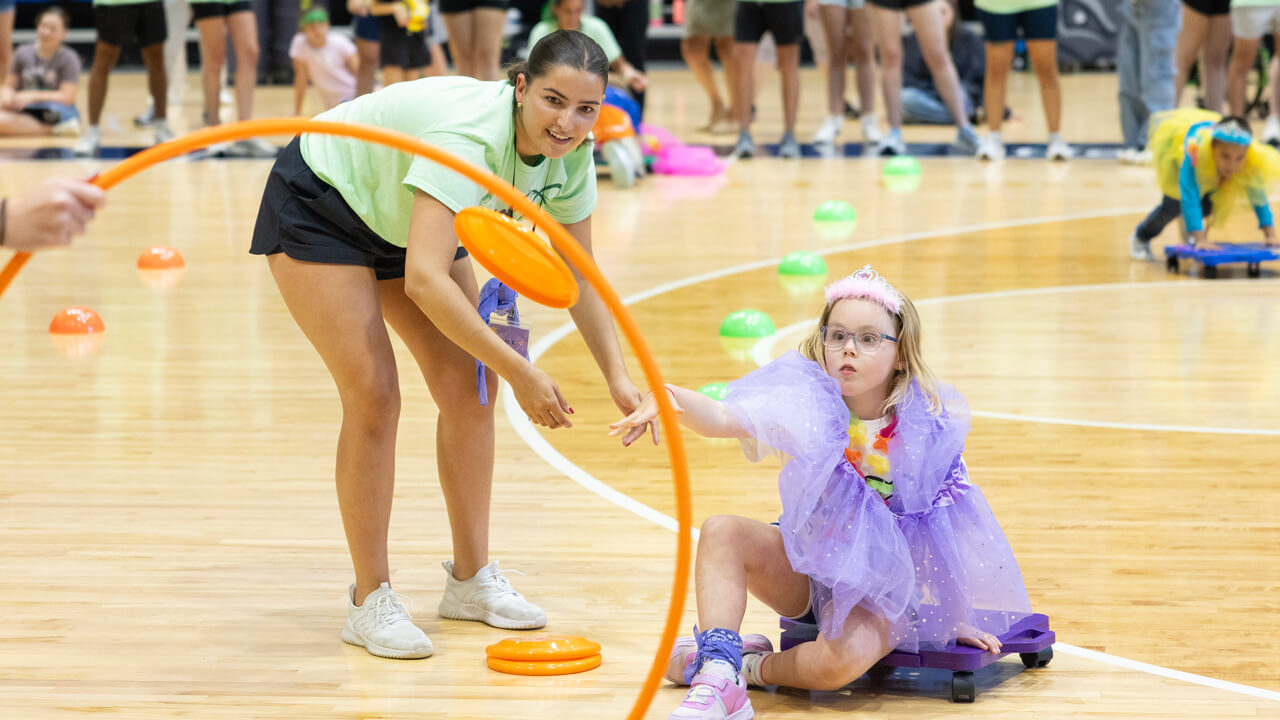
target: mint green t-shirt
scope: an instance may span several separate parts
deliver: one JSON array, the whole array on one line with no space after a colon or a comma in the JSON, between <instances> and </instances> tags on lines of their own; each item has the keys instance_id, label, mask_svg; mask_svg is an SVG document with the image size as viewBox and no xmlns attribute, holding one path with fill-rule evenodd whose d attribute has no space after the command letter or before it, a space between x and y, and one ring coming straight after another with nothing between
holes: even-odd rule
<instances>
[{"instance_id":1,"label":"mint green t-shirt","mask_svg":"<svg viewBox=\"0 0 1280 720\"><path fill-rule=\"evenodd\" d=\"M1280 5L1280 0L1232 0L1231 5L1231 9L1250 7L1272 7Z\"/></svg>"},{"instance_id":2,"label":"mint green t-shirt","mask_svg":"<svg viewBox=\"0 0 1280 720\"><path fill-rule=\"evenodd\" d=\"M602 20L594 16L582 15L580 31L585 34L597 43L604 52L610 65L623 55L620 46L608 25ZM537 23L531 31L528 40L528 46L531 50L541 39L555 31L560 29L558 22L554 18Z\"/></svg>"},{"instance_id":3,"label":"mint green t-shirt","mask_svg":"<svg viewBox=\"0 0 1280 720\"><path fill-rule=\"evenodd\" d=\"M343 104L317 116L317 120L366 124L406 133L488 170L511 183L561 223L570 224L591 216L597 200L596 176L591 144L586 142L560 159L542 158L536 165L527 165L515 151L514 122L514 87L505 81L483 82L467 77L436 77L398 83ZM415 189L429 194L456 213L465 207L481 206L501 211L509 207L478 185L436 162L373 143L325 135L304 134L301 141L302 156L314 173L339 191L345 201L378 236L395 245L406 248Z\"/></svg>"},{"instance_id":4,"label":"mint green t-shirt","mask_svg":"<svg viewBox=\"0 0 1280 720\"><path fill-rule=\"evenodd\" d=\"M984 11L995 14L1011 14L1029 11L1057 5L1060 0L975 0L975 6Z\"/></svg>"}]
</instances>

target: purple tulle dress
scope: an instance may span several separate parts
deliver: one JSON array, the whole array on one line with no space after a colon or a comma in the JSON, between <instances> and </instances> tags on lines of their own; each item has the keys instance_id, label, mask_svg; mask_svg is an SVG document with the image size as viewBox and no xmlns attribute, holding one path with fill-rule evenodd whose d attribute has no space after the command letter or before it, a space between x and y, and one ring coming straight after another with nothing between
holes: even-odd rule
<instances>
[{"instance_id":1,"label":"purple tulle dress","mask_svg":"<svg viewBox=\"0 0 1280 720\"><path fill-rule=\"evenodd\" d=\"M971 483L961 454L970 425L968 402L951 386L939 386L943 411L931 414L927 397L914 380L906 400L896 407L896 426L887 446L893 469L893 493L886 502L845 458L851 415L839 392L839 384L816 363L793 351L730 384L724 404L752 437L741 442L746 457L753 462L775 452L784 462L778 481L782 507L779 523L791 567L810 578L813 608L824 636L838 638L852 609L859 605L890 620L892 644L905 650L952 645L967 626L998 635L1031 611L1022 577L1006 538L979 488Z\"/></svg>"}]
</instances>

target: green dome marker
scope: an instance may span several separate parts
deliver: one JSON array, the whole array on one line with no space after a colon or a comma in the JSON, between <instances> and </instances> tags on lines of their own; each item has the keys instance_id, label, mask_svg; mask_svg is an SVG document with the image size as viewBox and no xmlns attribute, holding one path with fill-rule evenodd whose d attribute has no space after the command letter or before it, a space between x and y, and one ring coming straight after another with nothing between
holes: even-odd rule
<instances>
[{"instance_id":1,"label":"green dome marker","mask_svg":"<svg viewBox=\"0 0 1280 720\"><path fill-rule=\"evenodd\" d=\"M736 338L759 338L771 335L776 332L776 328L772 320L763 311L744 309L729 314L721 323L719 333L721 337Z\"/></svg>"},{"instance_id":2,"label":"green dome marker","mask_svg":"<svg viewBox=\"0 0 1280 720\"><path fill-rule=\"evenodd\" d=\"M777 272L781 275L806 276L826 275L828 271L827 265L821 256L813 252L805 251L798 251L786 255L779 264Z\"/></svg>"},{"instance_id":3,"label":"green dome marker","mask_svg":"<svg viewBox=\"0 0 1280 720\"><path fill-rule=\"evenodd\" d=\"M821 203L814 211L813 219L817 222L852 222L857 220L857 213L849 203L839 200L829 200Z\"/></svg>"},{"instance_id":4,"label":"green dome marker","mask_svg":"<svg viewBox=\"0 0 1280 720\"><path fill-rule=\"evenodd\" d=\"M914 157L907 155L899 155L891 158L886 162L883 168L882 173L886 178L890 176L918 176L922 172L919 163Z\"/></svg>"}]
</instances>

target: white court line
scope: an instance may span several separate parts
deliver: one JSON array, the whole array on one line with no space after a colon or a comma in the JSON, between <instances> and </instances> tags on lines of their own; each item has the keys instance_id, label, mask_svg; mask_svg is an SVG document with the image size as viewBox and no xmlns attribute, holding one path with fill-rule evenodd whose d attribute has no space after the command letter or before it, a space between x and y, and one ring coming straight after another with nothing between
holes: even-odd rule
<instances>
[{"instance_id":1,"label":"white court line","mask_svg":"<svg viewBox=\"0 0 1280 720\"><path fill-rule=\"evenodd\" d=\"M520 410L509 383L502 383L503 405L510 424L531 449L556 469L588 490L642 518L674 532L679 530L675 519L610 487L570 461L550 444ZM1056 642L1054 648L1061 648L1065 653L1129 669L1234 693L1280 702L1280 693L1153 665ZM1039 224L1139 213L1147 210L1146 206L1135 209L1117 209L1067 215L988 223L957 228L909 233L861 243L854 243L817 251L821 255L902 242L908 242L948 234L961 234ZM622 299L625 306L690 285L776 264L780 258L748 263L667 283ZM530 357L533 362L575 329L571 322L557 327L530 347ZM693 533L696 540L698 531L695 527Z\"/></svg>"},{"instance_id":2,"label":"white court line","mask_svg":"<svg viewBox=\"0 0 1280 720\"><path fill-rule=\"evenodd\" d=\"M971 410L971 416L1025 422L1100 428L1143 431L1211 434L1280 436L1280 428L1266 428L1260 429L1201 426L1170 425L1083 420L977 410ZM1266 283L1277 282L1245 279L1223 281L1178 281L1136 282L1019 289L930 298L913 302L917 307L965 301L1003 298L1021 296L1178 286L1202 288L1230 283ZM752 346L752 359L759 366L763 366L772 360L774 347L783 337L812 326L817 320L812 318L779 328L773 335L761 339Z\"/></svg>"}]
</instances>

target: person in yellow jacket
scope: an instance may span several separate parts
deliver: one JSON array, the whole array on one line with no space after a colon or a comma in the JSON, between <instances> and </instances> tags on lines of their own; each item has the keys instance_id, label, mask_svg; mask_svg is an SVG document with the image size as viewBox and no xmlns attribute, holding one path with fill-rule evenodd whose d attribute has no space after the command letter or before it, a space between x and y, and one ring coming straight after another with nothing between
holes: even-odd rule
<instances>
[{"instance_id":1,"label":"person in yellow jacket","mask_svg":"<svg viewBox=\"0 0 1280 720\"><path fill-rule=\"evenodd\" d=\"M1145 261L1153 260L1149 242L1181 214L1189 243L1203 247L1207 245L1206 218L1214 227L1222 227L1240 199L1247 198L1254 210L1267 245L1276 245L1274 225L1267 194L1267 184L1280 177L1280 152L1254 139L1247 120L1237 116L1222 117L1216 113L1194 109L1183 109L1163 113L1153 118L1153 130L1149 144L1163 198L1161 202L1137 227L1130 241L1130 258Z\"/></svg>"}]
</instances>

